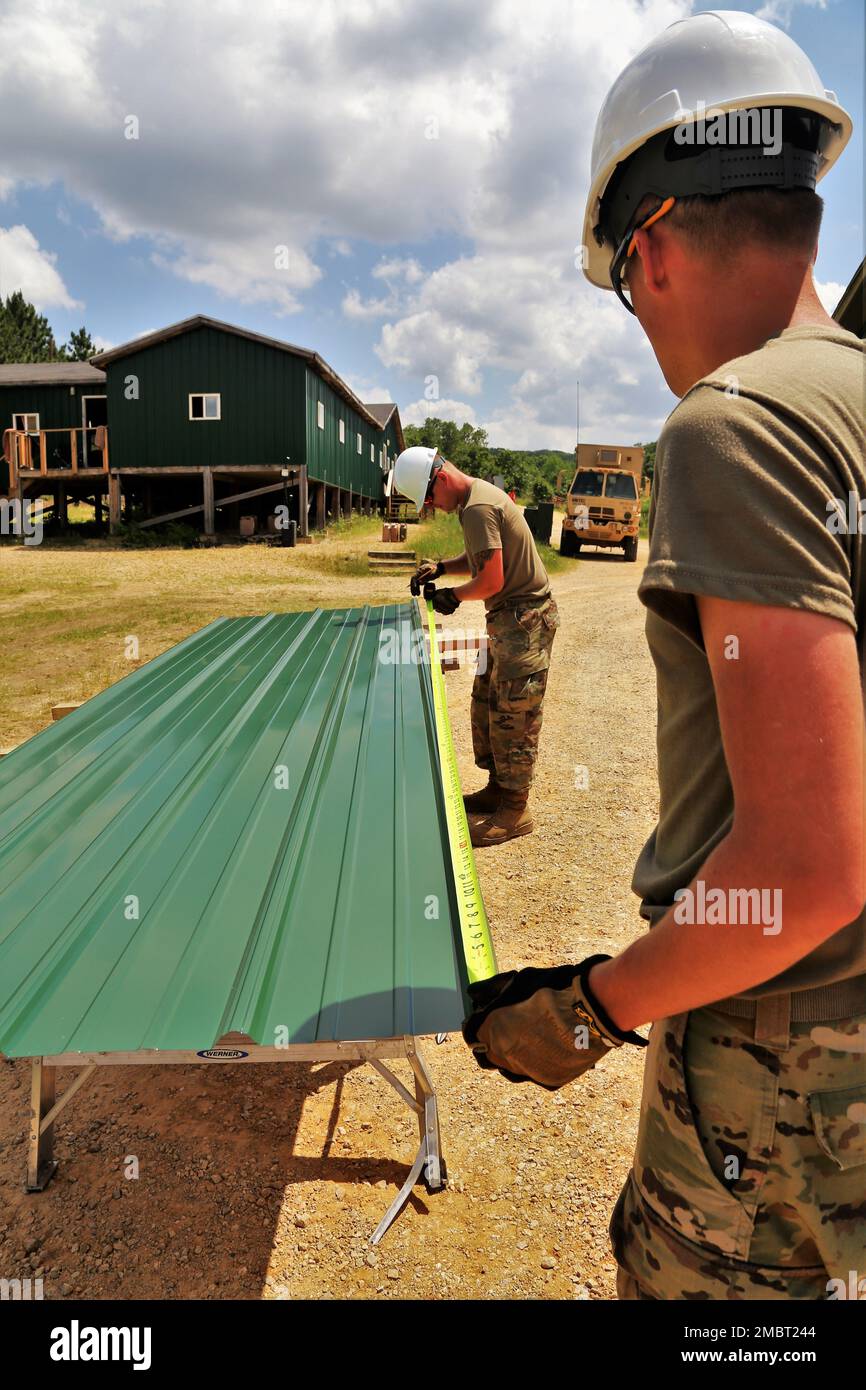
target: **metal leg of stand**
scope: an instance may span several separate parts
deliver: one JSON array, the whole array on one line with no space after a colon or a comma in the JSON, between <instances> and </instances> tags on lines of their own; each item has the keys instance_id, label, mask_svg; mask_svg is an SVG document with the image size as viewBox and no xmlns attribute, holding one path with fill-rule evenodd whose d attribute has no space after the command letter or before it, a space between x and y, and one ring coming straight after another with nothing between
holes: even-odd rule
<instances>
[{"instance_id":1,"label":"metal leg of stand","mask_svg":"<svg viewBox=\"0 0 866 1390\"><path fill-rule=\"evenodd\" d=\"M31 1097L26 1192L42 1191L54 1175L58 1166L53 1157L54 1123L43 1128L44 1117L54 1108L56 1088L56 1068L45 1066L40 1056L32 1061Z\"/></svg>"},{"instance_id":2,"label":"metal leg of stand","mask_svg":"<svg viewBox=\"0 0 866 1390\"><path fill-rule=\"evenodd\" d=\"M422 1144L426 1144L427 1158L424 1176L430 1190L437 1190L444 1185L443 1163L441 1157L441 1140L438 1115L438 1107L434 1087L421 1055L414 1049L409 1055L409 1061L415 1075L415 1085L416 1101L419 1107L419 1126Z\"/></svg>"},{"instance_id":3,"label":"metal leg of stand","mask_svg":"<svg viewBox=\"0 0 866 1390\"><path fill-rule=\"evenodd\" d=\"M405 1206L415 1185L423 1174L430 1190L437 1190L444 1186L444 1179L436 1098L431 1080L412 1038L407 1038L407 1059L412 1067L415 1079L415 1099L378 1059L371 1059L372 1065L394 1088L409 1107L417 1114L420 1134L420 1144L414 1161L400 1190L383 1217L371 1239L372 1245L377 1245Z\"/></svg>"}]
</instances>

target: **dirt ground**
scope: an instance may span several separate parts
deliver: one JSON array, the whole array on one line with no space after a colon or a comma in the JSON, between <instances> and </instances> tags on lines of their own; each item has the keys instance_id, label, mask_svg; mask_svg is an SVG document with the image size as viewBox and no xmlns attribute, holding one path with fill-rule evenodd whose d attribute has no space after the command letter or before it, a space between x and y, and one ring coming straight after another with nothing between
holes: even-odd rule
<instances>
[{"instance_id":1,"label":"dirt ground","mask_svg":"<svg viewBox=\"0 0 866 1390\"><path fill-rule=\"evenodd\" d=\"M401 1183L417 1146L416 1120L373 1069L354 1065L100 1069L72 1101L57 1123L58 1175L42 1195L22 1192L30 1074L26 1061L0 1062L0 1276L43 1278L45 1298L555 1298L608 1299L614 1296L614 1266L606 1238L609 1213L629 1166L639 1108L641 1057L633 1051L617 1054L566 1091L554 1095L512 1085L473 1066L458 1035L421 1041L439 1096L448 1189L430 1196L419 1186L406 1211L376 1250L368 1238ZM591 552L552 581L562 620L554 649L534 799L535 834L478 855L478 866L500 968L560 962L598 951L614 952L643 930L629 886L633 862L655 819L654 682L636 590L647 547L642 541L638 564ZM402 598L406 579L307 576L296 590L331 605ZM447 676L449 703L464 785L471 790L483 780L472 762L468 715L470 668ZM202 593L219 555L167 551L160 562L176 570L179 609L189 595L183 575L195 573ZM84 698L110 679L96 660L88 677L53 671L52 698ZM213 593L195 607L193 629L219 612L239 611L213 576ZM56 557L18 554L3 565L33 567L21 590L39 589L39 564ZM21 738L45 721L41 705L15 726ZM266 572L275 552L261 552L245 562ZM462 612L445 625L466 626ZM75 555L68 560L73 594ZM126 1179L133 1158L139 1176ZM139 556L123 556L134 571Z\"/></svg>"}]
</instances>

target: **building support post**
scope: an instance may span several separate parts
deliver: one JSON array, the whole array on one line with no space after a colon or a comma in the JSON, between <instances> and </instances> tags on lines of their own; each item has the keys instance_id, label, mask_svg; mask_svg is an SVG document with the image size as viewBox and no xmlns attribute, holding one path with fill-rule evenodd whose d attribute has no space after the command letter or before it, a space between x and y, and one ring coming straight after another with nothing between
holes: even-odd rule
<instances>
[{"instance_id":1,"label":"building support post","mask_svg":"<svg viewBox=\"0 0 866 1390\"><path fill-rule=\"evenodd\" d=\"M298 524L298 535L305 538L309 536L309 523L308 512L309 504L307 466L302 464L299 471L298 490L298 507L299 511Z\"/></svg>"},{"instance_id":2,"label":"building support post","mask_svg":"<svg viewBox=\"0 0 866 1390\"><path fill-rule=\"evenodd\" d=\"M349 517L351 520L353 513L353 491L350 486L348 496L348 511Z\"/></svg>"},{"instance_id":3,"label":"building support post","mask_svg":"<svg viewBox=\"0 0 866 1390\"><path fill-rule=\"evenodd\" d=\"M109 499L109 529L110 535L117 535L121 520L121 481L118 475L114 473L109 473L108 485Z\"/></svg>"},{"instance_id":4,"label":"building support post","mask_svg":"<svg viewBox=\"0 0 866 1390\"><path fill-rule=\"evenodd\" d=\"M204 535L209 536L215 535L215 518L213 472L211 467L204 467L203 472L204 529Z\"/></svg>"},{"instance_id":5,"label":"building support post","mask_svg":"<svg viewBox=\"0 0 866 1390\"><path fill-rule=\"evenodd\" d=\"M68 524L68 501L66 483L59 483L55 490L55 516L62 530L66 531Z\"/></svg>"},{"instance_id":6,"label":"building support post","mask_svg":"<svg viewBox=\"0 0 866 1390\"><path fill-rule=\"evenodd\" d=\"M326 483L318 483L316 493L316 528L324 531L326 523Z\"/></svg>"}]
</instances>

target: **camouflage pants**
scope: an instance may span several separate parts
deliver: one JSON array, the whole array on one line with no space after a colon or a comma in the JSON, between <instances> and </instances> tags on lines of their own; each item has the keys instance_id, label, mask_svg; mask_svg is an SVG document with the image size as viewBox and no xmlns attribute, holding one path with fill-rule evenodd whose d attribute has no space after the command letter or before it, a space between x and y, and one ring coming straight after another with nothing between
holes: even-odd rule
<instances>
[{"instance_id":1,"label":"camouflage pants","mask_svg":"<svg viewBox=\"0 0 866 1390\"><path fill-rule=\"evenodd\" d=\"M639 1132L633 1168L613 1213L609 1232L619 1269L619 1298L677 1300L810 1300L857 1296L828 1281L837 1280L866 1297L866 1016L824 1024L792 1023L776 1037L755 1041L755 1024L707 1008L663 1020L653 1025L646 1063Z\"/></svg>"},{"instance_id":2,"label":"camouflage pants","mask_svg":"<svg viewBox=\"0 0 866 1390\"><path fill-rule=\"evenodd\" d=\"M542 722L543 705L553 640L559 623L557 605L551 597L538 602L503 609L487 616L488 659L485 671L476 676L472 689L471 712L472 739L476 765L494 774L501 787L515 791L528 791L532 781Z\"/></svg>"}]
</instances>

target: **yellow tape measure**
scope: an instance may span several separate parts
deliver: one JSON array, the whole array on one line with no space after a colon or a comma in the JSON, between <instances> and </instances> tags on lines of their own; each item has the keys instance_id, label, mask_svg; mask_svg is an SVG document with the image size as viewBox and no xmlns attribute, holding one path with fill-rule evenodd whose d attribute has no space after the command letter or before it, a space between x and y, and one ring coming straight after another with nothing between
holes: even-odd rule
<instances>
[{"instance_id":1,"label":"yellow tape measure","mask_svg":"<svg viewBox=\"0 0 866 1390\"><path fill-rule=\"evenodd\" d=\"M461 935L469 982L485 979L497 973L496 961L481 893L463 800L448 711L444 679L440 661L433 606L427 599L427 614L430 642L430 659L441 778L445 803L447 828L457 900Z\"/></svg>"}]
</instances>

